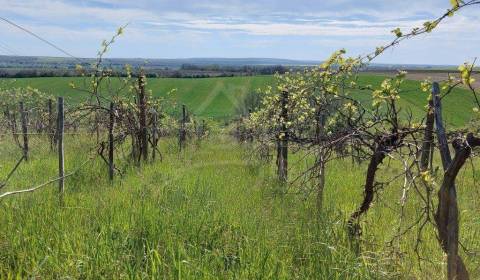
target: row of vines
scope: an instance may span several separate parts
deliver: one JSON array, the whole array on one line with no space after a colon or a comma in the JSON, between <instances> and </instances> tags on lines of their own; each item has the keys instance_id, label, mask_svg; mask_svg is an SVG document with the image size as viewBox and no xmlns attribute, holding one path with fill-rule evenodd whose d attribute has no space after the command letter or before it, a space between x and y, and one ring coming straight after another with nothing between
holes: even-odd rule
<instances>
[{"instance_id":1,"label":"row of vines","mask_svg":"<svg viewBox=\"0 0 480 280\"><path fill-rule=\"evenodd\" d=\"M348 220L347 229L352 239L357 240L362 236L362 219L388 185L398 185L398 178L403 180L400 216L402 221L408 203L420 203L414 223L401 228L395 238L399 238L409 231L417 230L417 251L427 224L433 225L441 248L447 256L448 279L469 279L468 271L459 252L459 224L460 216L455 183L458 175L476 147L480 145L480 138L476 137L480 107L478 94L473 85L474 63L466 63L460 66L458 75L450 75L443 81L433 82L426 79L419 90L425 92L425 114L420 118L398 104L407 72L400 71L393 77L386 79L377 87L359 82L359 72L384 51L397 45L404 40L433 31L441 22L466 7L479 4L479 1L452 1L452 8L436 20L427 22L420 28L416 28L405 34L398 28L392 31L396 37L392 42L365 56L348 58L344 50L337 51L319 67L298 72L276 75L274 84L261 91L261 101L255 106L255 110L238 122L235 132L239 140L255 139L256 155L268 160L270 149L275 148L278 179L280 183L308 188L316 193L316 207L318 215L322 215L326 175L330 161L350 157L360 168L366 167L362 199ZM468 89L477 101L473 104L464 104L467 110L472 110L471 123L463 124L470 129L446 130L442 116L442 99L450 94L456 86ZM297 153L309 160L300 175L289 176L288 153ZM396 164L402 168L395 174L378 174L384 164ZM413 190L417 199L407 199L409 190ZM368 102L358 100L361 95L369 95ZM440 169L435 161L437 152L441 160Z\"/></svg>"}]
</instances>

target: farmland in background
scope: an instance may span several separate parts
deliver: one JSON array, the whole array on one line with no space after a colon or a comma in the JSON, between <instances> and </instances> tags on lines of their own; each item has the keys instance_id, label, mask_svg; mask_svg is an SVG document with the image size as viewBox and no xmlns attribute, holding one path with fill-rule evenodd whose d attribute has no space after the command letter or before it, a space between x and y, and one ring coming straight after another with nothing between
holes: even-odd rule
<instances>
[{"instance_id":1,"label":"farmland in background","mask_svg":"<svg viewBox=\"0 0 480 280\"><path fill-rule=\"evenodd\" d=\"M224 120L234 117L236 107L246 94L260 89L273 82L273 76L251 76L249 77L227 77L196 79L154 78L148 79L148 87L156 97L162 96L167 97L167 93L173 89L177 90L168 97L180 104L185 104L196 116ZM85 100L86 95L69 87L71 81L78 85L82 85L84 78L66 78L54 77L47 78L0 79L0 85L7 87L21 87L30 86L51 94L65 97L72 102ZM445 120L448 125L461 126L467 122L471 114L471 110L457 110L465 104L472 104L473 96L465 90L456 89L444 99ZM404 83L402 97L399 102L405 108L403 113L407 114L410 110L419 121L424 117L427 94L420 91L420 81L408 80ZM377 87L385 78L387 73L374 74L370 73L360 75L360 83L365 85L370 84ZM367 92L363 93L357 92L352 95L368 104L371 99L371 94ZM442 75L426 71L421 77L426 78L432 75L437 79L446 79L446 74Z\"/></svg>"}]
</instances>

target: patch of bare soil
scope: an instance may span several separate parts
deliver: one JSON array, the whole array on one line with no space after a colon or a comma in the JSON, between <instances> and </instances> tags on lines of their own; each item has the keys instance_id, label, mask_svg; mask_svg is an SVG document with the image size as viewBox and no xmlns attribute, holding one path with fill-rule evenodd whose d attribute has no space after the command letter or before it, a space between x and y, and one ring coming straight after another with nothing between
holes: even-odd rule
<instances>
[{"instance_id":1,"label":"patch of bare soil","mask_svg":"<svg viewBox=\"0 0 480 280\"><path fill-rule=\"evenodd\" d=\"M443 81L448 79L448 75L449 73L458 78L459 78L459 72L437 71L417 71L419 70L411 71L407 70L408 74L407 74L406 78L412 80L422 81L426 79L430 79L432 81ZM391 71L375 71L370 74L389 76L393 76L397 72ZM475 88L480 88L480 73L475 73L471 76L476 80L473 84Z\"/></svg>"}]
</instances>

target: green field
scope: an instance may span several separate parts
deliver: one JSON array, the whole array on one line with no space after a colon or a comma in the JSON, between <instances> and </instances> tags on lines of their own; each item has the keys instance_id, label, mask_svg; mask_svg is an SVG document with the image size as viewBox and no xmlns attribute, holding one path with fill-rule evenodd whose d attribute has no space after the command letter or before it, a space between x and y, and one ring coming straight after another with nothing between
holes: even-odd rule
<instances>
[{"instance_id":1,"label":"green field","mask_svg":"<svg viewBox=\"0 0 480 280\"><path fill-rule=\"evenodd\" d=\"M176 93L171 96L177 103L186 105L195 115L217 119L227 119L235 115L235 109L246 93L252 92L273 82L273 76L254 76L249 77L208 78L202 79L173 79L167 78L149 79L147 87L153 91L154 96L165 96L171 89L177 89ZM85 80L81 78L25 78L27 79L3 80L6 86L24 86L28 85L54 95L67 97L72 102L77 102L85 99L86 95L79 91L70 88L69 83L73 81L79 87ZM473 96L465 90L457 89L443 100L443 105L447 124L458 127L465 125L470 118ZM420 91L419 81L405 81L400 103L403 108L403 113L407 114L410 110L419 121L424 115L427 95ZM379 85L385 77L374 75L362 75L359 80L363 84ZM353 94L357 99L369 102L371 93L364 92Z\"/></svg>"},{"instance_id":2,"label":"green field","mask_svg":"<svg viewBox=\"0 0 480 280\"><path fill-rule=\"evenodd\" d=\"M273 80L271 76L256 76L254 77L209 78L203 79L175 79L171 78L153 79L148 79L147 88L153 91L153 96L164 96L173 89L177 90L171 97L179 104L184 104L196 115L203 117L209 117L217 119L225 119L231 117L235 112L235 108L244 95L264 86ZM4 80L10 86L31 86L39 89L45 92L58 96L63 96L72 102L83 101L86 97L86 93L69 88L69 83L73 81L78 87L82 86L85 80L82 78L26 78L28 79Z\"/></svg>"}]
</instances>

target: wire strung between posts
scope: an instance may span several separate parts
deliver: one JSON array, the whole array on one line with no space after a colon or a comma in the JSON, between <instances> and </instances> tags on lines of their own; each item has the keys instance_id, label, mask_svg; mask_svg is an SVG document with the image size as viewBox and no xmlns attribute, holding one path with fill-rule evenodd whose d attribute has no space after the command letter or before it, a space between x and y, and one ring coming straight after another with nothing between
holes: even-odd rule
<instances>
[{"instance_id":1,"label":"wire strung between posts","mask_svg":"<svg viewBox=\"0 0 480 280\"><path fill-rule=\"evenodd\" d=\"M81 62L81 60L63 49L54 44L47 40L43 38L31 31L7 19L3 17L0 17L0 21L1 20L31 35L45 43L59 51L68 56L77 60Z\"/></svg>"},{"instance_id":2,"label":"wire strung between posts","mask_svg":"<svg viewBox=\"0 0 480 280\"><path fill-rule=\"evenodd\" d=\"M66 178L76 174L84 166L88 163L96 159L99 155L95 154L96 155L92 156L81 164L73 171L61 177L57 177L39 185L26 189L22 190L7 192L0 195L0 200L1 200L6 197L25 193L33 192L35 191L58 181ZM97 150L99 146L100 145L98 145L91 149L90 149L89 153L90 153ZM12 175L20 163L24 158L23 156L22 158L17 164L17 165L12 173ZM0 189L5 186L0 185ZM10 173L9 178L11 175Z\"/></svg>"},{"instance_id":3,"label":"wire strung between posts","mask_svg":"<svg viewBox=\"0 0 480 280\"><path fill-rule=\"evenodd\" d=\"M25 160L25 156L22 156L15 166L10 172L5 180L5 181L0 183L0 189L4 188L7 184L12 175L13 175L22 162Z\"/></svg>"},{"instance_id":4,"label":"wire strung between posts","mask_svg":"<svg viewBox=\"0 0 480 280\"><path fill-rule=\"evenodd\" d=\"M91 161L97 158L95 157L97 156L90 158L82 163L77 169L61 177L58 177L50 180L46 182L31 188L22 190L7 192L0 195L0 200L8 196L9 196L26 193L33 192L44 187L56 182L62 179L64 179L71 176L76 174L81 168Z\"/></svg>"}]
</instances>

